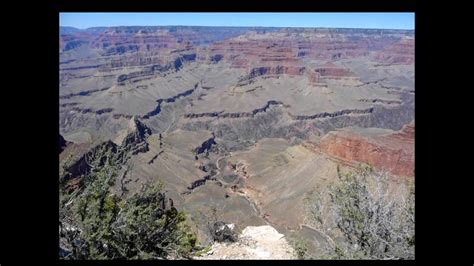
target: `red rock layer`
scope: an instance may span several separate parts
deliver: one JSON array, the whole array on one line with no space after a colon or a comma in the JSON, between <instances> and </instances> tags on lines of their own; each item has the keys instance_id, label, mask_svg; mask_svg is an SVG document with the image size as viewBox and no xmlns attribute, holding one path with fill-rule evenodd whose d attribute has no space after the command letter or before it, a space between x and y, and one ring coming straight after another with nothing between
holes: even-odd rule
<instances>
[{"instance_id":1,"label":"red rock layer","mask_svg":"<svg viewBox=\"0 0 474 266\"><path fill-rule=\"evenodd\" d=\"M268 38L269 39L260 39L256 40L248 39L233 39L214 44L209 50L211 56L220 55L222 56L224 61L231 63L232 67L239 68L249 68L256 65L261 66L271 66L277 64L285 63L285 65L290 65L295 64L298 60L296 53L288 41Z\"/></svg>"},{"instance_id":2,"label":"red rock layer","mask_svg":"<svg viewBox=\"0 0 474 266\"><path fill-rule=\"evenodd\" d=\"M352 75L351 71L347 68L339 67L334 64L330 62L328 62L322 66L317 68L313 71L320 74L321 77L334 77L334 78L350 76Z\"/></svg>"},{"instance_id":3,"label":"red rock layer","mask_svg":"<svg viewBox=\"0 0 474 266\"><path fill-rule=\"evenodd\" d=\"M150 32L143 30L132 32L115 29L110 29L96 37L91 44L91 47L99 49L103 49L109 54L120 54L129 51L150 51L162 49L170 50L182 48L182 43L177 40L174 36L165 31L160 31Z\"/></svg>"},{"instance_id":4,"label":"red rock layer","mask_svg":"<svg viewBox=\"0 0 474 266\"><path fill-rule=\"evenodd\" d=\"M382 63L393 64L414 64L414 39L404 39L394 44L379 52L374 56L374 60Z\"/></svg>"},{"instance_id":5,"label":"red rock layer","mask_svg":"<svg viewBox=\"0 0 474 266\"><path fill-rule=\"evenodd\" d=\"M284 30L263 34L248 34L213 44L210 48L211 56L218 54L222 56L235 67L249 67L251 63L261 65L265 63L276 63L286 62L292 64L297 63L300 58L307 58L323 60L330 60L355 57L368 55L370 51L379 50L394 43L398 37L387 35L386 37L379 34L375 34L359 32L349 32L326 29L316 29L314 30Z\"/></svg>"},{"instance_id":6,"label":"red rock layer","mask_svg":"<svg viewBox=\"0 0 474 266\"><path fill-rule=\"evenodd\" d=\"M395 175L402 176L414 176L414 124L413 123L403 127L401 131L396 133L371 137L367 137L351 132L345 131L329 132L320 142L316 149L331 156L350 162L360 162L369 164L379 169L386 170ZM316 146L306 145L310 149Z\"/></svg>"}]
</instances>

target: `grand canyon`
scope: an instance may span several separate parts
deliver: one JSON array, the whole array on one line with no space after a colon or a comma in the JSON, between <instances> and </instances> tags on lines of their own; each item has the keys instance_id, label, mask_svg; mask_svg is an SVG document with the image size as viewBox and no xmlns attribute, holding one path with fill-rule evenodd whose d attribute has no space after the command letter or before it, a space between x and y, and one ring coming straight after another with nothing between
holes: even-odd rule
<instances>
[{"instance_id":1,"label":"grand canyon","mask_svg":"<svg viewBox=\"0 0 474 266\"><path fill-rule=\"evenodd\" d=\"M60 27L59 44L59 137L60 185L66 195L81 193L88 184L88 173L95 171L88 160L103 150L113 153L124 152L108 192L123 200L130 198L147 184L161 181L165 195L173 200L166 204L185 212L200 245L209 247L214 241L208 230L209 221L213 217L248 233L253 228L270 225L270 233L285 235L285 239L303 239L314 254L332 246L325 233L308 223L305 199L312 193L325 190L338 180L338 173L352 171L365 164L388 175L392 187L414 181L414 136L415 60L413 30L312 28L160 26L82 28ZM73 207L78 201L68 200Z\"/></svg>"}]
</instances>

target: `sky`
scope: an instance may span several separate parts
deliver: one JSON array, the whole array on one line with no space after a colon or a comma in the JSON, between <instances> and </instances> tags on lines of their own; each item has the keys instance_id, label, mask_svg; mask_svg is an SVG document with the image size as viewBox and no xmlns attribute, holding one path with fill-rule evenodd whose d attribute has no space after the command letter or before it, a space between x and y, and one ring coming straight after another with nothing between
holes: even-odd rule
<instances>
[{"instance_id":1,"label":"sky","mask_svg":"<svg viewBox=\"0 0 474 266\"><path fill-rule=\"evenodd\" d=\"M414 29L414 13L60 13L60 26L70 26L82 29L92 27L107 26L180 26L252 26L275 27L318 27L341 28L364 28L387 29Z\"/></svg>"}]
</instances>

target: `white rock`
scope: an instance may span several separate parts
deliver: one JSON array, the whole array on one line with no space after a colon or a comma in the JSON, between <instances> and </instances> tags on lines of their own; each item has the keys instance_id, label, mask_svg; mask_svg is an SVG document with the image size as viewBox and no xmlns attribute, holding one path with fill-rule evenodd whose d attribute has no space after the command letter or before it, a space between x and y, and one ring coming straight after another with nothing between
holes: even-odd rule
<instances>
[{"instance_id":1,"label":"white rock","mask_svg":"<svg viewBox=\"0 0 474 266\"><path fill-rule=\"evenodd\" d=\"M237 242L233 243L214 243L209 254L205 259L284 259L296 259L294 250L288 243L284 237L284 235L279 233L272 227L267 225L265 226L250 226L245 228L239 237Z\"/></svg>"},{"instance_id":2,"label":"white rock","mask_svg":"<svg viewBox=\"0 0 474 266\"><path fill-rule=\"evenodd\" d=\"M266 226L249 226L245 228L242 232L242 236L247 237L254 239L264 238L266 240L276 240L274 241L281 239L285 235L278 233L278 231L272 227L268 225L264 225Z\"/></svg>"},{"instance_id":3,"label":"white rock","mask_svg":"<svg viewBox=\"0 0 474 266\"><path fill-rule=\"evenodd\" d=\"M227 224L227 227L232 230L234 230L235 226L235 224L231 223L232 224Z\"/></svg>"}]
</instances>

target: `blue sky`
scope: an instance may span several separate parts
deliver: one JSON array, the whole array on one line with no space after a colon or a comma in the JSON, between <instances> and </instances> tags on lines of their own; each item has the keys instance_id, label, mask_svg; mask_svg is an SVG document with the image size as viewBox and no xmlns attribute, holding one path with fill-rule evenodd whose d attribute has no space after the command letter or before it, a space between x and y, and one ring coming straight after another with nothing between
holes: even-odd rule
<instances>
[{"instance_id":1,"label":"blue sky","mask_svg":"<svg viewBox=\"0 0 474 266\"><path fill-rule=\"evenodd\" d=\"M70 26L82 29L91 27L104 26L149 26L172 25L213 26L255 26L278 27L320 27L343 28L367 28L390 29L414 29L414 13L60 13L60 26Z\"/></svg>"}]
</instances>

